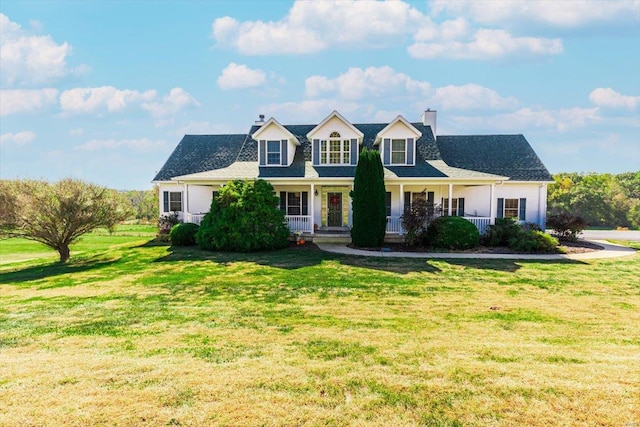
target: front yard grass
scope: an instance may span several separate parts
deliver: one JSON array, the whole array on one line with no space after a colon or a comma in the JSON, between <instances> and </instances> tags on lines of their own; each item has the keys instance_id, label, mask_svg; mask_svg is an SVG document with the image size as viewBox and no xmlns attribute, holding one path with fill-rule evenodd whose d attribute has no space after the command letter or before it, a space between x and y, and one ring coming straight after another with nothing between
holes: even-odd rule
<instances>
[{"instance_id":1,"label":"front yard grass","mask_svg":"<svg viewBox=\"0 0 640 427\"><path fill-rule=\"evenodd\" d=\"M454 260L351 257L307 249L245 254L219 253L147 244L149 237L130 230L119 234L93 233L73 248L70 263L61 265L32 243L0 240L0 425L79 426L333 425L338 426L633 425L640 417L640 256L582 262L568 261Z\"/></svg>"}]
</instances>

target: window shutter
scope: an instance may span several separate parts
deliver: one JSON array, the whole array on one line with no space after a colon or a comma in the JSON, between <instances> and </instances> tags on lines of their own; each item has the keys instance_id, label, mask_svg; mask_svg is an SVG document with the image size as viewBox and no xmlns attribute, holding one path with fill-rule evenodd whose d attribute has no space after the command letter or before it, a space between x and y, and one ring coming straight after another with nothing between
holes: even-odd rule
<instances>
[{"instance_id":1,"label":"window shutter","mask_svg":"<svg viewBox=\"0 0 640 427\"><path fill-rule=\"evenodd\" d=\"M520 198L519 205L519 220L524 221L526 221L526 198Z\"/></svg>"},{"instance_id":2,"label":"window shutter","mask_svg":"<svg viewBox=\"0 0 640 427\"><path fill-rule=\"evenodd\" d=\"M411 192L404 192L404 209L405 211L410 209L411 207Z\"/></svg>"},{"instance_id":3,"label":"window shutter","mask_svg":"<svg viewBox=\"0 0 640 427\"><path fill-rule=\"evenodd\" d=\"M302 211L302 215L308 215L308 192L302 192L301 195Z\"/></svg>"},{"instance_id":4,"label":"window shutter","mask_svg":"<svg viewBox=\"0 0 640 427\"><path fill-rule=\"evenodd\" d=\"M164 191L163 194L163 212L169 212L169 193L168 191Z\"/></svg>"},{"instance_id":5,"label":"window shutter","mask_svg":"<svg viewBox=\"0 0 640 427\"><path fill-rule=\"evenodd\" d=\"M288 165L288 141L286 140L282 140L281 143L281 165Z\"/></svg>"},{"instance_id":6,"label":"window shutter","mask_svg":"<svg viewBox=\"0 0 640 427\"><path fill-rule=\"evenodd\" d=\"M504 198L498 198L497 201L497 218L503 218L504 216Z\"/></svg>"},{"instance_id":7,"label":"window shutter","mask_svg":"<svg viewBox=\"0 0 640 427\"><path fill-rule=\"evenodd\" d=\"M391 140L387 138L386 137L383 141L383 163L384 165L388 165L392 162L390 162Z\"/></svg>"},{"instance_id":8,"label":"window shutter","mask_svg":"<svg viewBox=\"0 0 640 427\"><path fill-rule=\"evenodd\" d=\"M260 140L259 143L259 154L260 152L259 165L261 166L266 165L266 141L264 140Z\"/></svg>"},{"instance_id":9,"label":"window shutter","mask_svg":"<svg viewBox=\"0 0 640 427\"><path fill-rule=\"evenodd\" d=\"M280 210L282 210L285 214L286 216L286 204L287 193L283 191L281 191L280 194Z\"/></svg>"},{"instance_id":10,"label":"window shutter","mask_svg":"<svg viewBox=\"0 0 640 427\"><path fill-rule=\"evenodd\" d=\"M356 165L358 160L358 146L357 139L351 139L350 154L350 161L351 165Z\"/></svg>"},{"instance_id":11,"label":"window shutter","mask_svg":"<svg viewBox=\"0 0 640 427\"><path fill-rule=\"evenodd\" d=\"M313 165L319 165L320 163L320 140L318 139L313 139L312 143L313 147L313 156L312 162L313 160Z\"/></svg>"},{"instance_id":12,"label":"window shutter","mask_svg":"<svg viewBox=\"0 0 640 427\"><path fill-rule=\"evenodd\" d=\"M464 202L464 198L458 198L458 216L463 217L464 217L465 214L464 209L465 211Z\"/></svg>"},{"instance_id":13,"label":"window shutter","mask_svg":"<svg viewBox=\"0 0 640 427\"><path fill-rule=\"evenodd\" d=\"M408 138L407 141L407 148L406 146L407 152L407 164L409 165L413 165L414 163L414 139L412 138Z\"/></svg>"}]
</instances>

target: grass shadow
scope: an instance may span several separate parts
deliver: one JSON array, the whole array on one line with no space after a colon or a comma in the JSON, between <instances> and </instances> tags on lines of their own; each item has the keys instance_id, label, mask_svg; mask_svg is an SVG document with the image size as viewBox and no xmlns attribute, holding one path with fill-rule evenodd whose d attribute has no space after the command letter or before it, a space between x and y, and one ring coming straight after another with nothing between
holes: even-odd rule
<instances>
[{"instance_id":1,"label":"grass shadow","mask_svg":"<svg viewBox=\"0 0 640 427\"><path fill-rule=\"evenodd\" d=\"M167 247L168 254L153 261L156 262L164 262L208 260L224 265L240 262L249 262L273 268L293 270L309 267L318 266L327 261L335 261L348 266L377 270L394 273L405 274L417 272L423 272L436 273L440 271L437 267L429 264L423 259L408 259L355 256L331 253L320 250L316 245L307 244L300 247L293 245L282 250L246 253L234 252L220 252L206 251L193 247Z\"/></svg>"},{"instance_id":2,"label":"grass shadow","mask_svg":"<svg viewBox=\"0 0 640 427\"><path fill-rule=\"evenodd\" d=\"M103 254L88 258L79 258L73 259L66 263L62 263L58 261L47 264L42 264L16 270L0 273L0 283L22 283L31 282L44 279L48 279L67 274L86 272L93 270L97 270L111 265L119 261L119 258L109 259L105 259Z\"/></svg>"}]
</instances>

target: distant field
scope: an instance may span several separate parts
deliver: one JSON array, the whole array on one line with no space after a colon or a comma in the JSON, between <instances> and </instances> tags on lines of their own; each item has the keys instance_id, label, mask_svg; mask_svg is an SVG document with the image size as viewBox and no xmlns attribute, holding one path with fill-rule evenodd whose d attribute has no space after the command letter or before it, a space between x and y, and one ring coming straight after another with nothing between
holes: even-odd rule
<instances>
[{"instance_id":1,"label":"distant field","mask_svg":"<svg viewBox=\"0 0 640 427\"><path fill-rule=\"evenodd\" d=\"M208 425L419 426L530 426L569 425L635 426L640 417L640 255L601 261L430 260L353 257L327 253L305 246L270 253L224 254L146 244L154 234L153 227L128 226L111 235L103 231L86 235L73 249L68 265L56 264L57 255L43 246L19 240L0 241L0 426L204 426Z\"/></svg>"}]
</instances>

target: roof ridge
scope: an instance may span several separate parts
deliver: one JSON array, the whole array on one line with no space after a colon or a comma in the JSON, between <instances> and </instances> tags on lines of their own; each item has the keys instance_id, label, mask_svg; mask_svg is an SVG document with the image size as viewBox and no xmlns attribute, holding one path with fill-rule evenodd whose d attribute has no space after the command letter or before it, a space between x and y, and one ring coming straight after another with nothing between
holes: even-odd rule
<instances>
[{"instance_id":1,"label":"roof ridge","mask_svg":"<svg viewBox=\"0 0 640 427\"><path fill-rule=\"evenodd\" d=\"M247 140L250 136L249 134L245 134L245 138L237 154L235 160L234 158L234 163L239 161L240 156L243 151L245 145L247 141Z\"/></svg>"}]
</instances>

